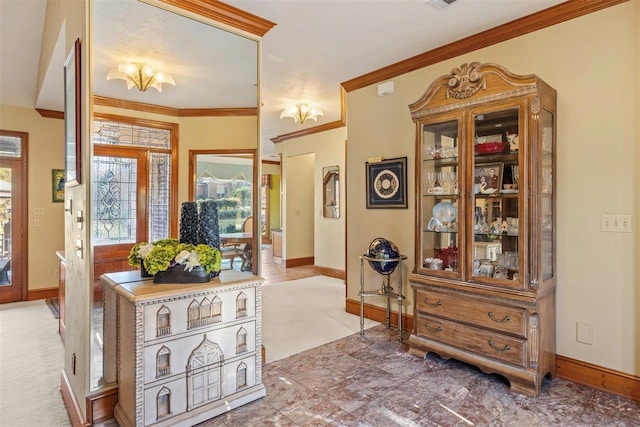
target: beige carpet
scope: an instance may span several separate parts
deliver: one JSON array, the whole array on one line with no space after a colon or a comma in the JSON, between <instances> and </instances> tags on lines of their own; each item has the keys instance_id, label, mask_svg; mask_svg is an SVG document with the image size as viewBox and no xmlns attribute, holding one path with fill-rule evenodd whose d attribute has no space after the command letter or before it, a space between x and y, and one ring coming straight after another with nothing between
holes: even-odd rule
<instances>
[{"instance_id":1,"label":"beige carpet","mask_svg":"<svg viewBox=\"0 0 640 427\"><path fill-rule=\"evenodd\" d=\"M58 323L43 300L0 305L0 425L14 427L54 427L71 425L60 392L60 378L63 367L63 344L58 333Z\"/></svg>"},{"instance_id":2,"label":"beige carpet","mask_svg":"<svg viewBox=\"0 0 640 427\"><path fill-rule=\"evenodd\" d=\"M266 352L266 364L353 334L360 332L360 317L345 312L345 285L343 280L322 276L316 276L307 278L263 286L263 342ZM380 324L365 318L365 329Z\"/></svg>"}]
</instances>

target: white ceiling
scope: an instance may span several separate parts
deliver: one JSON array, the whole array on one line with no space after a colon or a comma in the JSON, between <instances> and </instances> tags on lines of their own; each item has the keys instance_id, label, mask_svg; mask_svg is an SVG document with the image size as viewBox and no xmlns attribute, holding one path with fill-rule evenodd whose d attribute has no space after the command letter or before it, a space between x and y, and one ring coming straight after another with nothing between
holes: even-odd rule
<instances>
[{"instance_id":1,"label":"white ceiling","mask_svg":"<svg viewBox=\"0 0 640 427\"><path fill-rule=\"evenodd\" d=\"M558 4L564 0L460 0L440 11L422 0L226 0L227 3L278 24L263 37L261 81L263 156L269 158L276 154L270 138L341 119L340 83L449 43ZM97 95L179 108L256 107L256 69L255 42L158 9L134 0L94 0L94 91ZM37 74L46 0L0 0L0 104L34 107L62 111L63 88L62 67L66 53L60 36L40 94L36 94ZM128 92L123 81L106 79L107 72L121 62L146 59L174 76L177 86L165 85L161 95L153 89L143 93L133 89ZM326 116L300 125L289 119L278 119L285 104L307 102L322 109Z\"/></svg>"}]
</instances>

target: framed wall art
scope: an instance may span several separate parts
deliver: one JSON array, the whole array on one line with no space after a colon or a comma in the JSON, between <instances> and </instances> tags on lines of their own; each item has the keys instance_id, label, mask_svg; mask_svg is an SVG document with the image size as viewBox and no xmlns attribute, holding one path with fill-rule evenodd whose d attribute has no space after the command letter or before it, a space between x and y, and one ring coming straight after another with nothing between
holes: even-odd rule
<instances>
[{"instance_id":1,"label":"framed wall art","mask_svg":"<svg viewBox=\"0 0 640 427\"><path fill-rule=\"evenodd\" d=\"M52 202L64 202L65 175L65 170L61 169L52 169Z\"/></svg>"},{"instance_id":2,"label":"framed wall art","mask_svg":"<svg viewBox=\"0 0 640 427\"><path fill-rule=\"evenodd\" d=\"M366 208L407 208L407 184L406 180L407 172L407 157L401 158L387 159L377 162L366 162Z\"/></svg>"},{"instance_id":3,"label":"framed wall art","mask_svg":"<svg viewBox=\"0 0 640 427\"><path fill-rule=\"evenodd\" d=\"M64 95L65 139L65 185L76 185L81 183L81 78L80 39L76 39L75 43L64 64Z\"/></svg>"}]
</instances>

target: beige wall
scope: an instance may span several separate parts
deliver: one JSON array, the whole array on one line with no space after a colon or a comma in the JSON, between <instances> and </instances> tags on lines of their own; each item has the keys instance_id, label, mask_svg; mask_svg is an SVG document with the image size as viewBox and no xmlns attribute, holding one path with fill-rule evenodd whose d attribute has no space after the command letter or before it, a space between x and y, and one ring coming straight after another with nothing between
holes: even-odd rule
<instances>
[{"instance_id":1,"label":"beige wall","mask_svg":"<svg viewBox=\"0 0 640 427\"><path fill-rule=\"evenodd\" d=\"M28 133L29 140L27 149L28 183L27 213L28 219L27 230L28 236L27 269L28 291L59 287L56 273L58 269L58 260L54 252L64 249L64 203L52 203L52 169L64 169L64 121L56 119L43 118L33 109L2 105L0 109L0 129ZM43 208L43 215L34 216L34 208ZM34 227L34 219L39 219L40 227Z\"/></svg>"},{"instance_id":2,"label":"beige wall","mask_svg":"<svg viewBox=\"0 0 640 427\"><path fill-rule=\"evenodd\" d=\"M414 195L414 129L407 106L418 99L434 79L449 72L455 66L473 61L499 63L516 74L536 74L558 91L558 135L557 193L558 197L557 346L558 354L636 375L640 373L638 302L638 246L639 236L638 205L639 183L638 175L639 61L639 2L629 2L459 57L395 78L395 95L377 97L375 85L348 94L348 156L350 167L346 174L349 185L348 212L348 298L357 299L359 283L358 254L365 251L371 239L379 235L389 238L409 257L408 264L413 268L415 200L411 199L407 210L365 210L364 205L364 162L370 156L409 157L409 193ZM634 219L632 233L605 233L600 230L601 214L632 214ZM576 322L593 324L593 345L576 342ZM414 309L410 300L409 313Z\"/></svg>"},{"instance_id":3,"label":"beige wall","mask_svg":"<svg viewBox=\"0 0 640 427\"><path fill-rule=\"evenodd\" d=\"M281 208L280 204L281 186L281 171L280 164L264 163L263 162L261 174L267 174L271 175L271 188L269 191L269 222L266 226L267 234L268 238L272 239L271 230L280 228L280 214Z\"/></svg>"},{"instance_id":4,"label":"beige wall","mask_svg":"<svg viewBox=\"0 0 640 427\"><path fill-rule=\"evenodd\" d=\"M346 128L332 130L282 142L280 147L282 154L286 184L284 191L284 204L287 216L284 220L285 259L293 259L308 256L314 256L314 265L340 270L345 270L345 228L346 224L345 199L345 150ZM341 210L339 219L324 218L322 212L322 167L338 165L340 169L340 202ZM296 163L302 154L314 153L314 161L311 166L314 191L304 187L296 187L299 191L294 191L289 182L299 180L301 174L307 174L306 169L300 169ZM305 241L301 242L298 226L298 215L293 221L290 215L294 215L298 209L307 203L311 203L306 221L310 221L314 235L305 237ZM297 251L304 247L304 252ZM298 171L291 170L294 166ZM309 227L306 222L303 227Z\"/></svg>"}]
</instances>

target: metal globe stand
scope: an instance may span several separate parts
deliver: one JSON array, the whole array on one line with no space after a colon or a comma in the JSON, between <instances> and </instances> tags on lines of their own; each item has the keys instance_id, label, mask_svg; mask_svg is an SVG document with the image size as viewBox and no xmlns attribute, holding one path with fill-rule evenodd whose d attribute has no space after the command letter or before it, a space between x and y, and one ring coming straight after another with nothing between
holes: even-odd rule
<instances>
[{"instance_id":1,"label":"metal globe stand","mask_svg":"<svg viewBox=\"0 0 640 427\"><path fill-rule=\"evenodd\" d=\"M387 328L390 328L390 300L395 298L398 302L398 321L399 341L402 342L402 307L405 297L402 292L403 282L402 278L403 276L402 261L407 259L407 256L401 255L395 258L386 258L388 259L367 256L366 254L359 257L361 266L360 271L360 336L364 338L364 298L371 296L381 296L387 298L386 311L386 318ZM388 263L395 262L399 265L394 269L398 271L398 292L396 293L390 285L390 277L392 273L386 274L386 283L383 279L381 289L373 291L364 291L364 261L383 263Z\"/></svg>"}]
</instances>

